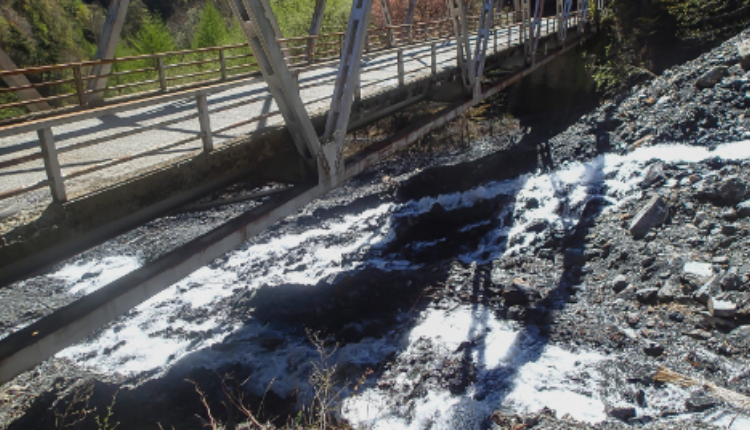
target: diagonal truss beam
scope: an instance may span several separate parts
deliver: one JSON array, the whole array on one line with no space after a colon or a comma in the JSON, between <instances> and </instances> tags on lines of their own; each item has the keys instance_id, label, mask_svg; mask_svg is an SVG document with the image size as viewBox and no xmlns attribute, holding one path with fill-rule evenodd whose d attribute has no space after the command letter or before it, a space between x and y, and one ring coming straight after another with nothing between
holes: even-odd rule
<instances>
[{"instance_id":1,"label":"diagonal truss beam","mask_svg":"<svg viewBox=\"0 0 750 430\"><path fill-rule=\"evenodd\" d=\"M560 41L564 43L567 38L567 31L568 23L572 7L572 0L558 0L557 5L558 3L559 28L558 35Z\"/></svg>"},{"instance_id":2,"label":"diagonal truss beam","mask_svg":"<svg viewBox=\"0 0 750 430\"><path fill-rule=\"evenodd\" d=\"M359 85L361 62L371 15L373 0L353 0L352 7L346 33L346 37L330 109L324 134L322 138L325 161L323 168L319 170L319 180L328 182L332 185L336 185L344 171L343 146L357 87Z\"/></svg>"},{"instance_id":3,"label":"diagonal truss beam","mask_svg":"<svg viewBox=\"0 0 750 430\"><path fill-rule=\"evenodd\" d=\"M479 96L479 92L481 89L481 81L483 76L489 39L489 31L492 26L494 14L495 0L483 0L482 11L481 9L479 25L475 47L472 70L474 79L474 87L473 89L475 98Z\"/></svg>"},{"instance_id":4,"label":"diagonal truss beam","mask_svg":"<svg viewBox=\"0 0 750 430\"><path fill-rule=\"evenodd\" d=\"M95 58L98 60L106 60L113 59L116 54L116 50L127 13L130 2L130 0L112 0L109 6L105 21L103 25ZM98 103L102 101L104 96L104 90L107 85L108 78L106 76L111 72L111 64L96 65L92 69L91 74L99 78L89 81L89 90L94 92L89 96L88 103Z\"/></svg>"},{"instance_id":5,"label":"diagonal truss beam","mask_svg":"<svg viewBox=\"0 0 750 430\"><path fill-rule=\"evenodd\" d=\"M393 26L393 20L392 15L390 9L389 0L380 0L381 9L386 27L387 38L389 47L394 47L395 43L394 35L391 26Z\"/></svg>"},{"instance_id":6,"label":"diagonal truss beam","mask_svg":"<svg viewBox=\"0 0 750 430\"><path fill-rule=\"evenodd\" d=\"M578 0L578 9L581 14L579 25L579 33L583 33L585 31L585 27L588 16L588 12L589 0Z\"/></svg>"},{"instance_id":7,"label":"diagonal truss beam","mask_svg":"<svg viewBox=\"0 0 750 430\"><path fill-rule=\"evenodd\" d=\"M408 32L408 37L410 44L413 39L413 29L412 25L414 21L415 12L417 0L410 0L406 15L405 22L407 26L404 30Z\"/></svg>"},{"instance_id":8,"label":"diagonal truss beam","mask_svg":"<svg viewBox=\"0 0 750 430\"><path fill-rule=\"evenodd\" d=\"M315 129L302 101L298 85L287 66L281 46L277 40L278 26L273 12L267 0L231 0L230 5L248 41L263 76L273 97L277 104L299 153L307 160L309 165L314 165L314 160L321 155L321 147Z\"/></svg>"},{"instance_id":9,"label":"diagonal truss beam","mask_svg":"<svg viewBox=\"0 0 750 430\"><path fill-rule=\"evenodd\" d=\"M534 13L530 23L530 34L531 54L533 55L537 52L539 41L541 37L541 27L544 5L544 0L535 0Z\"/></svg>"},{"instance_id":10,"label":"diagonal truss beam","mask_svg":"<svg viewBox=\"0 0 750 430\"><path fill-rule=\"evenodd\" d=\"M29 87L31 84L24 74L19 74L17 75L11 75L3 77L3 79L9 87ZM42 98L41 94L33 87L26 89L15 91L16 96L23 101L37 100ZM13 70L18 69L16 65L8 55L0 48L0 70ZM49 110L51 109L50 105L44 101L36 103L28 104L25 106L32 112L39 112Z\"/></svg>"},{"instance_id":11,"label":"diagonal truss beam","mask_svg":"<svg viewBox=\"0 0 750 430\"><path fill-rule=\"evenodd\" d=\"M309 30L309 35L312 36L318 36L322 28L327 0L316 0L314 11ZM313 63L315 49L318 41L317 37L308 39L307 54L307 59L309 63Z\"/></svg>"},{"instance_id":12,"label":"diagonal truss beam","mask_svg":"<svg viewBox=\"0 0 750 430\"><path fill-rule=\"evenodd\" d=\"M475 75L471 70L472 60L472 55L469 38L468 22L464 0L447 0L447 6L453 26L457 50L457 65L461 73L462 79L462 83L466 91L471 92L474 90Z\"/></svg>"}]
</instances>

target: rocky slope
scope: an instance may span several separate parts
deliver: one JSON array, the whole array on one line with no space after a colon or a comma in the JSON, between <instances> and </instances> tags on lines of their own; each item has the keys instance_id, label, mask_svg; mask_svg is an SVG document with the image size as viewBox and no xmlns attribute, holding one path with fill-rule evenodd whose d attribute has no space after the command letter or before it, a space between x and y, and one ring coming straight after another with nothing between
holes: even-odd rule
<instances>
[{"instance_id":1,"label":"rocky slope","mask_svg":"<svg viewBox=\"0 0 750 430\"><path fill-rule=\"evenodd\" d=\"M737 46L750 30L688 64L681 65L589 113L549 140L513 133L427 156L408 154L363 175L217 261L42 366L0 389L0 410L8 429L51 429L65 412L98 407L73 428L96 428L95 420L118 393L113 418L124 428L144 428L157 422L165 428L203 428L208 416L188 379L198 382L217 418L241 422L242 415L224 406L231 397L221 386L243 390L254 411L263 402L262 418L295 424L298 405L308 404L316 389L305 382L322 365L317 347L308 343L306 331L319 331L331 346L323 358L337 364L333 379L341 390L339 418L362 428L494 428L499 429L750 428L746 411L750 370L750 141L750 119L744 115L750 102L750 78ZM55 272L17 285L18 289L89 291L121 262L107 266L108 258L137 254L137 237L127 236L90 252ZM215 214L168 218L153 225L190 226ZM692 379L682 386L658 373L662 366Z\"/></svg>"}]
</instances>

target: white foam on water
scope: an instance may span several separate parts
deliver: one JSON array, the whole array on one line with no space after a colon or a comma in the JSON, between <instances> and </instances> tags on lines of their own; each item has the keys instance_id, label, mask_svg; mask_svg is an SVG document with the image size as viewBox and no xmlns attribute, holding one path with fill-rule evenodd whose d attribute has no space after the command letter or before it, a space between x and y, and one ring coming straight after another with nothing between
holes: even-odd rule
<instances>
[{"instance_id":1,"label":"white foam on water","mask_svg":"<svg viewBox=\"0 0 750 430\"><path fill-rule=\"evenodd\" d=\"M49 276L53 278L61 279L67 282L70 294L89 294L131 272L140 267L139 259L132 257L114 256L98 260L68 264L58 271Z\"/></svg>"},{"instance_id":2,"label":"white foam on water","mask_svg":"<svg viewBox=\"0 0 750 430\"><path fill-rule=\"evenodd\" d=\"M357 395L346 399L343 406L343 415L356 427L379 429L435 429L480 428L483 421L496 410L537 411L546 406L557 410L558 415L569 414L579 420L595 423L605 419L604 405L597 389L601 377L595 367L606 358L593 352L570 352L552 345L527 348L538 340L534 333L523 333L505 321L497 319L488 307L463 305L453 310L427 310L408 336L408 345L397 362L409 362L412 357L421 363L426 356L433 362L423 365L427 368L437 368L447 360L456 359L451 353L468 342L473 342L470 358L478 370L477 385L493 384L497 375L513 375L511 387L499 388L485 396L476 396L476 389L470 389L465 395L453 395L447 388L431 389L422 397L404 404L392 394L411 390L413 382L403 373L396 378L396 386L385 389L372 387ZM424 351L425 339L430 347L428 352Z\"/></svg>"},{"instance_id":3,"label":"white foam on water","mask_svg":"<svg viewBox=\"0 0 750 430\"><path fill-rule=\"evenodd\" d=\"M381 257L377 251L394 237L392 226L399 218L427 213L437 204L448 210L469 207L487 199L512 198L494 222L499 226L485 236L475 251L462 255L462 260L483 263L515 251L532 243L535 234L526 229L541 220L555 228L564 229L575 227L588 200L601 199L610 204L604 211L618 210L622 205L642 197L641 182L646 166L654 159L678 163L702 161L717 156L729 159L750 159L750 141L723 145L713 151L688 146L666 145L641 148L628 155L603 155L587 163L572 163L552 173L524 175L516 179L485 184L468 191L426 198L401 204L386 203L359 213L332 218L302 232L286 233L250 243L228 254L225 262L200 269L187 278L161 292L100 332L97 337L67 349L58 354L100 371L133 374L168 368L182 359L209 367L239 361L255 363L261 386L274 378L274 392L289 393L304 378L305 366L289 367L290 356L302 360L315 358L310 345L287 345L270 352L250 341L236 345L231 353L213 351L208 347L231 336L257 337L264 329L251 321L240 327L228 322L219 300L266 285L290 283L312 285L328 277L369 266L387 270L413 269L417 266L396 256ZM604 359L585 352L574 354L549 345L529 359L528 341L489 312L474 310L424 315L428 324L419 324L408 338L409 343L425 336L447 350L456 349L462 342L475 340L492 347L472 349L471 356L485 376L498 369L510 368L514 381L527 381L500 396L488 395L485 402L443 393L432 393L417 405L416 418L405 420L375 388L346 401L354 421L380 428L419 428L431 421L436 428L458 422L472 423L501 407L529 410L546 405L585 421L594 422L601 419L602 410L596 389L587 390L588 376L577 386L573 378L555 379L553 374L568 375L581 371L579 363L595 363ZM90 293L139 266L132 257L111 257L96 261L69 265L51 276L66 280L72 293ZM395 350L389 340L369 340L339 350L340 362L374 362ZM364 412L379 402L385 404L380 416L391 417L375 421ZM205 310L200 318L183 318L180 313L188 308ZM501 221L510 213L514 222L507 226ZM560 398L576 399L576 402L555 402ZM502 400L502 404L491 404L492 399ZM539 205L526 205L533 198Z\"/></svg>"}]
</instances>

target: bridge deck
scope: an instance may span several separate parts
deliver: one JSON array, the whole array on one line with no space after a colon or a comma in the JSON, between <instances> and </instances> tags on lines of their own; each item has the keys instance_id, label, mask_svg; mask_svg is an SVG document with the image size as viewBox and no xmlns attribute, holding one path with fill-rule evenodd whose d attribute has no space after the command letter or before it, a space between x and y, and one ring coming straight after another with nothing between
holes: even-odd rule
<instances>
[{"instance_id":1,"label":"bridge deck","mask_svg":"<svg viewBox=\"0 0 750 430\"><path fill-rule=\"evenodd\" d=\"M152 105L108 115L79 120L54 127L55 143L58 149L93 140L101 142L83 149L58 153L63 176L69 176L82 169L132 154L156 148L169 142L185 141L184 144L89 174L65 181L69 198L88 193L105 184L111 184L170 161L200 153L202 148L194 98L187 96L183 99L160 102L156 96ZM209 111L228 108L210 117L215 146L268 126L282 124L283 121L261 76L241 81L228 88L208 93ZM39 152L39 141L36 132L28 132L7 136L0 127L0 194L46 180L45 168L41 159L8 166L9 160ZM365 55L361 80L363 99L399 87L397 67L397 48L389 51ZM301 71L299 78L302 96L308 110L312 114L325 112L329 106L337 71L337 62ZM403 47L406 82L425 77L431 73L431 42ZM437 73L455 68L455 39L437 41ZM519 27L497 28L497 52L492 40L489 45L490 55L519 45ZM45 205L51 202L49 191L44 187L34 192L20 195L9 199L26 207L30 204ZM256 121L215 133L251 118L260 118ZM542 26L542 35L547 35L550 28L546 19Z\"/></svg>"}]
</instances>

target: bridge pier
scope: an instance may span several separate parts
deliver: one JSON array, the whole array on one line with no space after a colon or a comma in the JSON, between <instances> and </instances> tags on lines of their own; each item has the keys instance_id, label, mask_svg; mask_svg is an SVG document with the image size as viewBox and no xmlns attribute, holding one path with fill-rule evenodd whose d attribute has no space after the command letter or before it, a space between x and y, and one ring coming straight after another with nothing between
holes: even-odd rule
<instances>
[{"instance_id":1,"label":"bridge pier","mask_svg":"<svg viewBox=\"0 0 750 430\"><path fill-rule=\"evenodd\" d=\"M116 47L120 39L121 31L123 27L130 1L131 0L112 0L109 6L106 18L103 25L95 58L99 60L110 60L114 58L116 53ZM96 77L89 81L88 90L92 92L85 102L92 104L98 104L102 103L104 96L104 90L107 86L108 79L107 75L111 72L111 64L103 64L93 67L90 74Z\"/></svg>"}]
</instances>

